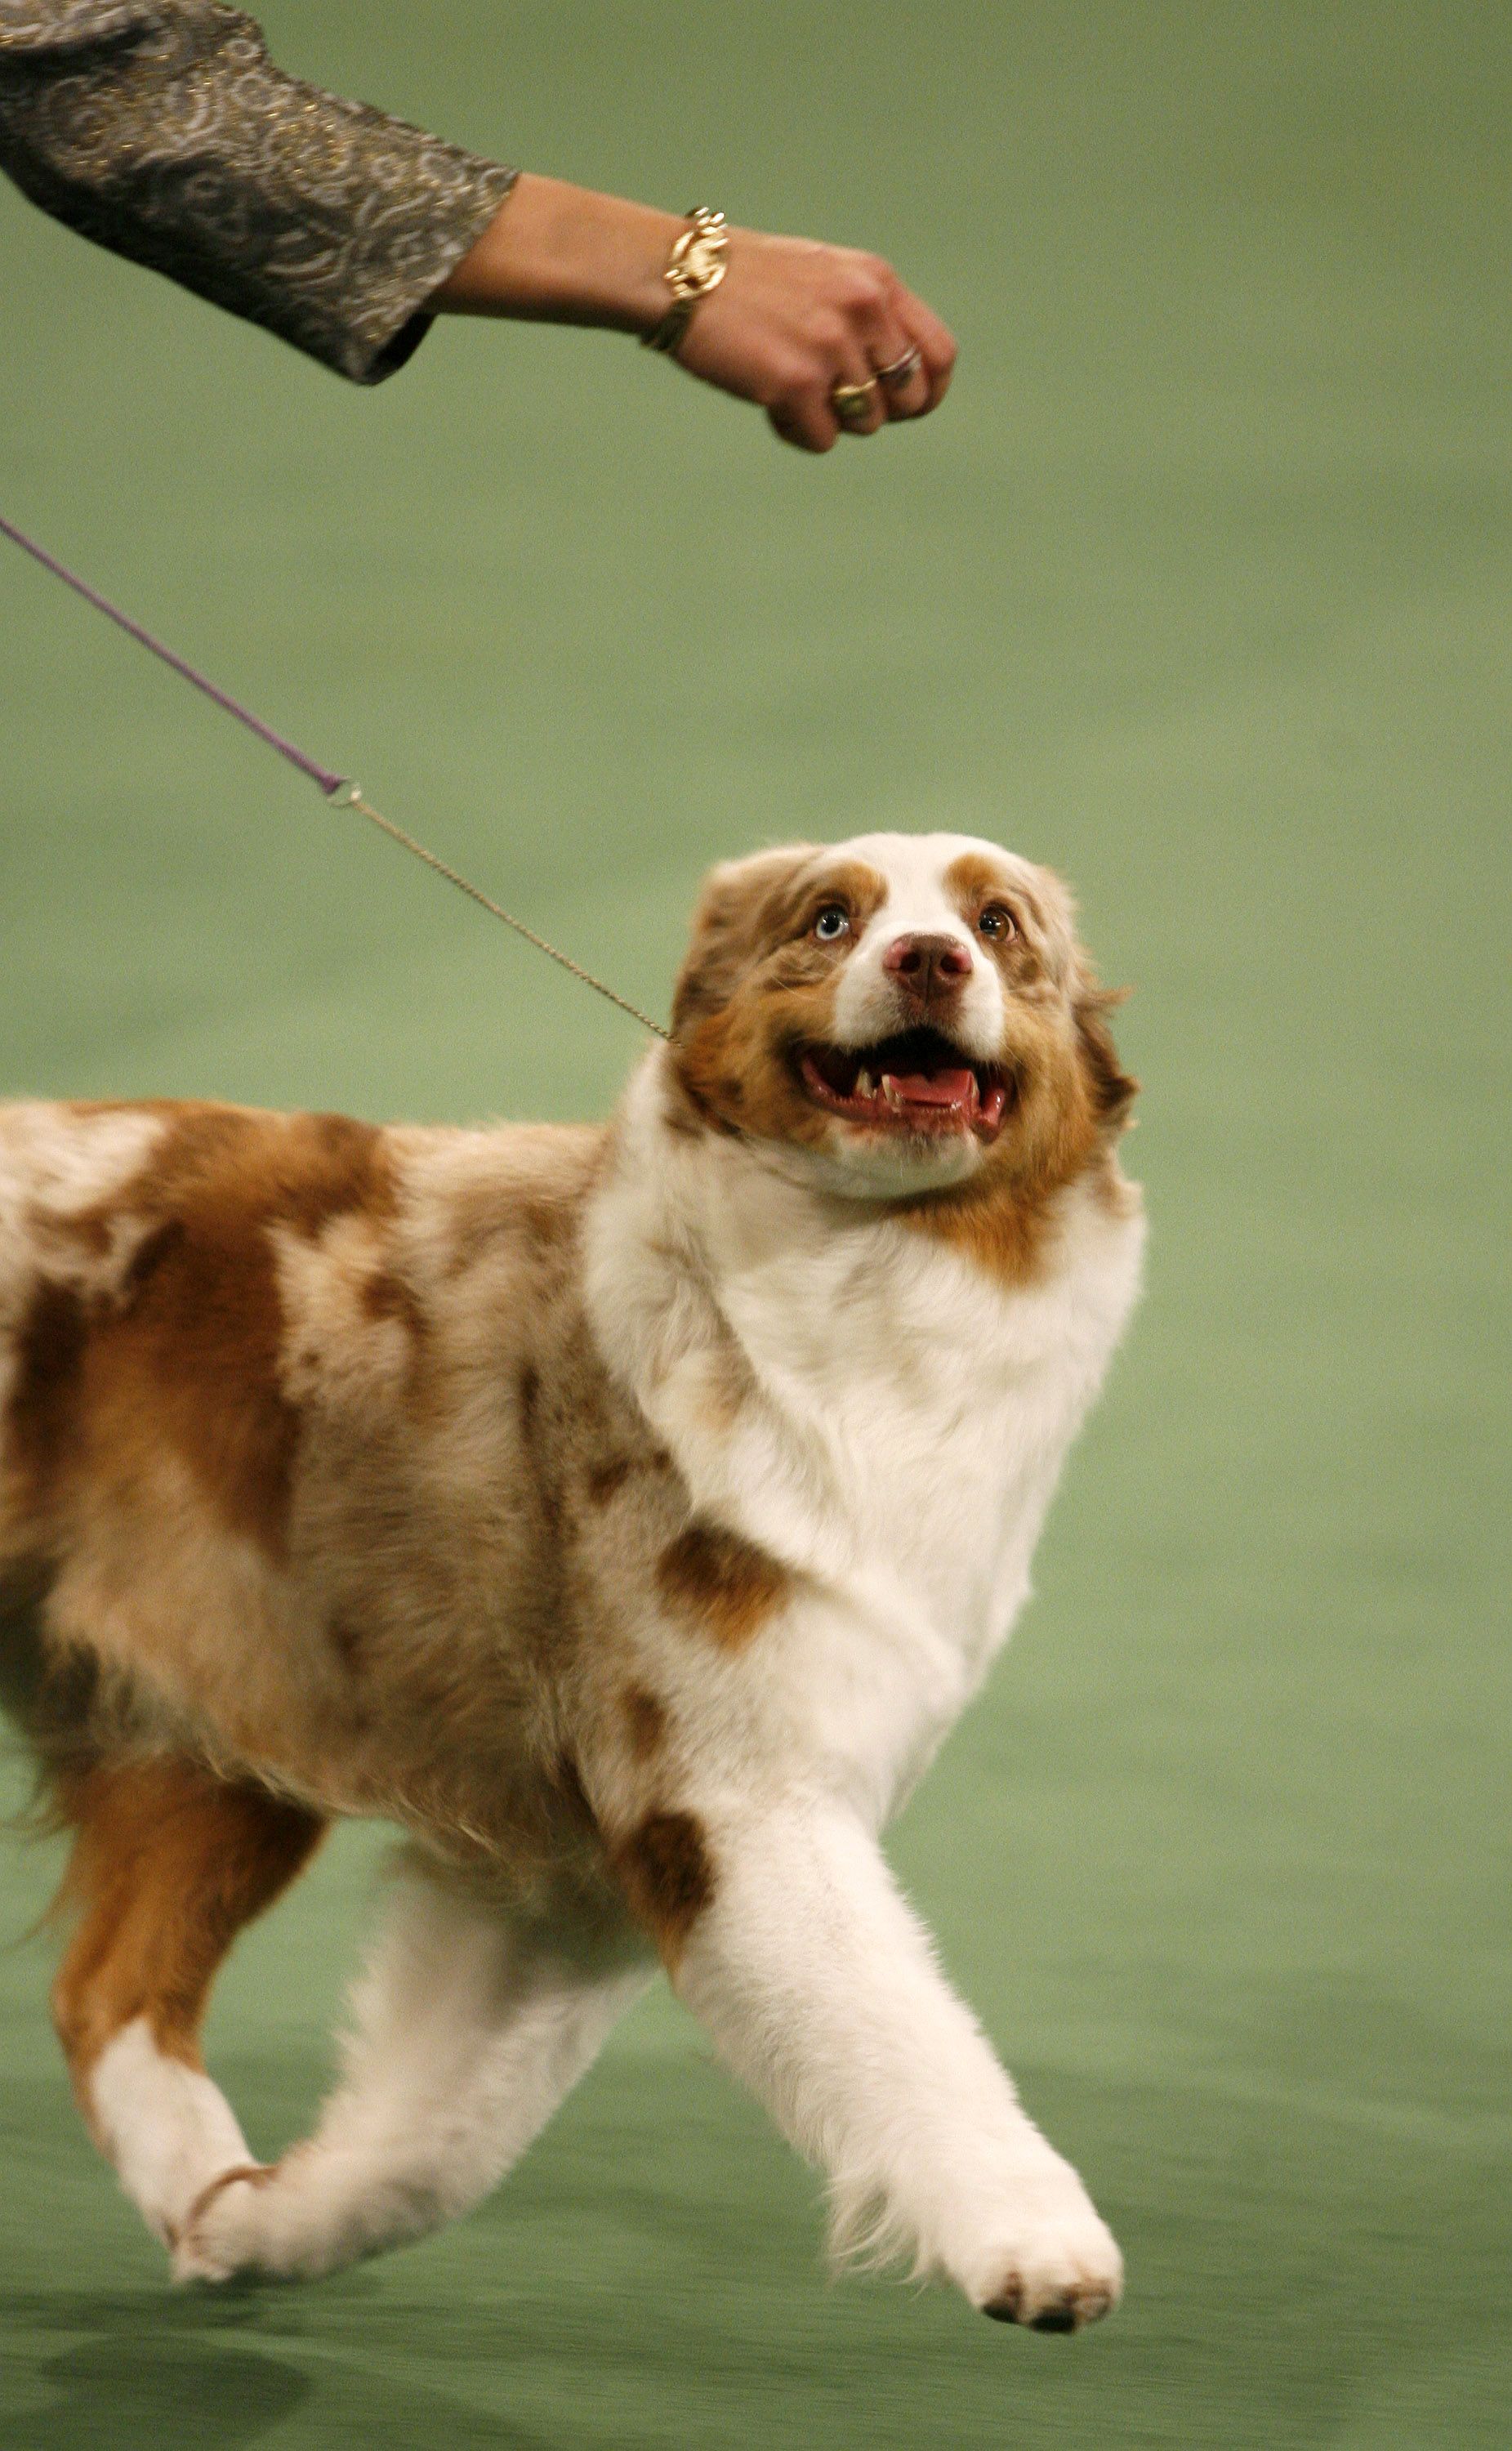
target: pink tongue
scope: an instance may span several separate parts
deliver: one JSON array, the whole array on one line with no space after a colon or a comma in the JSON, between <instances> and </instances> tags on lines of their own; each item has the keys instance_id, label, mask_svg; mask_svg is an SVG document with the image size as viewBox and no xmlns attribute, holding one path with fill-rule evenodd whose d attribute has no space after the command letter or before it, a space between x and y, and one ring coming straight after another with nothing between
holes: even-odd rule
<instances>
[{"instance_id":1,"label":"pink tongue","mask_svg":"<svg viewBox=\"0 0 1512 2451\"><path fill-rule=\"evenodd\" d=\"M968 1069L937 1072L931 1076L919 1074L893 1077L898 1093L905 1102L944 1106L968 1106L971 1102L972 1076Z\"/></svg>"}]
</instances>

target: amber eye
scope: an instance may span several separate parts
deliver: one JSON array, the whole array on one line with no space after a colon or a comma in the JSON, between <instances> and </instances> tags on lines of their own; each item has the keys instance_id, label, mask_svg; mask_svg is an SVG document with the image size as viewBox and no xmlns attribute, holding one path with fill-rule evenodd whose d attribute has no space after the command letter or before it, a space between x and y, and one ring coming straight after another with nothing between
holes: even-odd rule
<instances>
[{"instance_id":1,"label":"amber eye","mask_svg":"<svg viewBox=\"0 0 1512 2451\"><path fill-rule=\"evenodd\" d=\"M814 923L814 933L819 940L828 942L836 940L848 931L851 924L849 914L843 906L832 904L823 907L818 912Z\"/></svg>"},{"instance_id":2,"label":"amber eye","mask_svg":"<svg viewBox=\"0 0 1512 2451\"><path fill-rule=\"evenodd\" d=\"M1002 905L989 904L980 915L977 924L979 931L988 937L1000 941L1006 941L1017 934L1015 924L1010 912Z\"/></svg>"}]
</instances>

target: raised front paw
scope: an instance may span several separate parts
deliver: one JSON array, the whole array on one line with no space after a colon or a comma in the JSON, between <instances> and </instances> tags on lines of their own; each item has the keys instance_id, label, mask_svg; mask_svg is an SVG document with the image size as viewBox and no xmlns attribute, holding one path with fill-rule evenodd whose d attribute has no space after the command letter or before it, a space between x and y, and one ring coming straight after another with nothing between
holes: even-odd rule
<instances>
[{"instance_id":1,"label":"raised front paw","mask_svg":"<svg viewBox=\"0 0 1512 2451\"><path fill-rule=\"evenodd\" d=\"M1031 2184L987 2264L987 2287L972 2293L984 2313L997 2321L1016 2323L1043 2332L1070 2332L1097 2320L1116 2306L1123 2287L1123 2265L1118 2246L1072 2171L1064 2177Z\"/></svg>"}]
</instances>

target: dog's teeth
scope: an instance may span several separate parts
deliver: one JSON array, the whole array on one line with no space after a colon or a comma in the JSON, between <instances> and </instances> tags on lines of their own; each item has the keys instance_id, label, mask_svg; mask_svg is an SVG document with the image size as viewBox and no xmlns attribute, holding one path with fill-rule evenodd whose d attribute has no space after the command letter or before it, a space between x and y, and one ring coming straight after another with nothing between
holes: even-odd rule
<instances>
[{"instance_id":1,"label":"dog's teeth","mask_svg":"<svg viewBox=\"0 0 1512 2451\"><path fill-rule=\"evenodd\" d=\"M870 1070L863 1069L858 1070L854 1094L859 1097L870 1100L874 1096L874 1086Z\"/></svg>"},{"instance_id":2,"label":"dog's teeth","mask_svg":"<svg viewBox=\"0 0 1512 2451\"><path fill-rule=\"evenodd\" d=\"M902 1112L903 1102L896 1078L891 1074L883 1073L881 1083L882 1098L893 1112Z\"/></svg>"}]
</instances>

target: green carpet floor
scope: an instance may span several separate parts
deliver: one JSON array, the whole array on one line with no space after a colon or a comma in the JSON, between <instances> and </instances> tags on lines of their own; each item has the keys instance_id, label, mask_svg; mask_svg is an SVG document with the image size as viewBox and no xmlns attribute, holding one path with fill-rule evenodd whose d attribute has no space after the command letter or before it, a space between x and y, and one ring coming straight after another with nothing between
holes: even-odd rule
<instances>
[{"instance_id":1,"label":"green carpet floor","mask_svg":"<svg viewBox=\"0 0 1512 2451\"><path fill-rule=\"evenodd\" d=\"M1512 726L1506 250L1512 19L1477 4L792 0L701 15L643 0L277 4L264 11L281 59L504 156L614 187L885 248L960 332L957 389L933 425L811 461L626 343L506 327L443 327L392 385L364 396L1 197L3 505L414 829L660 1010L696 878L709 858L787 834L944 822L998 835L1072 876L1147 1091L1131 1155L1153 1216L1149 1298L1053 1516L1021 1636L895 1833L894 1860L1040 2116L1083 2167L1129 2254L1125 2310L1083 2340L1029 2338L983 2323L947 2293L823 2278L815 2189L664 1992L638 2010L513 2182L442 2240L308 2290L179 2297L78 2127L44 2014L49 1950L21 1936L56 1870L45 1849L0 1862L0 2440L9 2451L746 2451L1039 2450L1505 2451L1508 2405L1503 1490L1493 1461L1505 1380L1505 837ZM0 550L0 1086L16 1091L200 1093L431 1118L603 1112L637 1033L303 786L26 563ZM237 1956L215 2009L210 2056L265 2152L309 2117L381 1839L353 1832Z\"/></svg>"}]
</instances>

